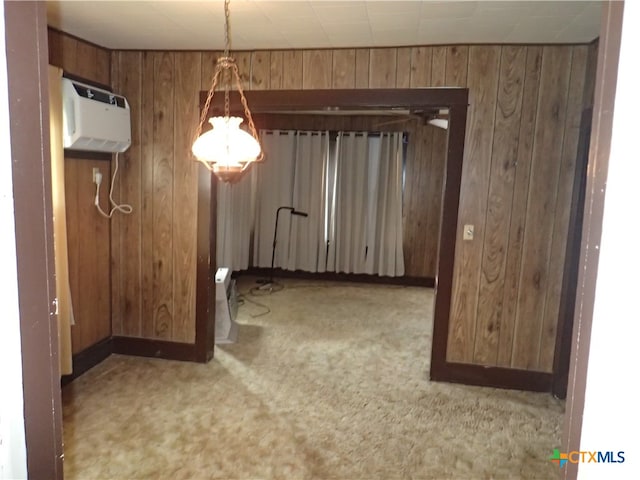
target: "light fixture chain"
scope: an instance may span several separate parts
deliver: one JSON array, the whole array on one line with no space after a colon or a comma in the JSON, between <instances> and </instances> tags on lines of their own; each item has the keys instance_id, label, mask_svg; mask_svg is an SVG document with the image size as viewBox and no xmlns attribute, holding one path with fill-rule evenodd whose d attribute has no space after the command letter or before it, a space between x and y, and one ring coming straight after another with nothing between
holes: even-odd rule
<instances>
[{"instance_id":1,"label":"light fixture chain","mask_svg":"<svg viewBox=\"0 0 640 480\"><path fill-rule=\"evenodd\" d=\"M229 98L230 82L228 71L227 73L227 88L225 88L224 95L224 116L229 118L230 114L230 102Z\"/></svg>"},{"instance_id":2,"label":"light fixture chain","mask_svg":"<svg viewBox=\"0 0 640 480\"><path fill-rule=\"evenodd\" d=\"M229 58L231 49L230 40L230 17L229 6L230 0L225 0L224 4L225 24L225 45L224 56Z\"/></svg>"}]
</instances>

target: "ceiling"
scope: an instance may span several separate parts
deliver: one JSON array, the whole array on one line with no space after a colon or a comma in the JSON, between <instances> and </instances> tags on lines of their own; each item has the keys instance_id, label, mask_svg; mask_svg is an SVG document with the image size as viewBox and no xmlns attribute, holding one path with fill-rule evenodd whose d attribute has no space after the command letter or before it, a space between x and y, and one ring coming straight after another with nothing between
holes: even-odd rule
<instances>
[{"instance_id":1,"label":"ceiling","mask_svg":"<svg viewBox=\"0 0 640 480\"><path fill-rule=\"evenodd\" d=\"M312 0L290 1L232 0L230 5L232 50L429 45L465 43L584 43L592 41L599 35L601 1L456 1L326 1ZM113 49L203 50L223 49L223 0L196 1L47 1L48 24L55 28L102 46Z\"/></svg>"}]
</instances>

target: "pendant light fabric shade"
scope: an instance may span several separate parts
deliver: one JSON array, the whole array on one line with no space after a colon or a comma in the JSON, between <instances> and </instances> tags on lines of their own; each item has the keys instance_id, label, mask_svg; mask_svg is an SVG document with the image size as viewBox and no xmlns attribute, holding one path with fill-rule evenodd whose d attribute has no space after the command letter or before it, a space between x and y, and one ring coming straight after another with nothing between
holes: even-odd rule
<instances>
[{"instance_id":1,"label":"pendant light fabric shade","mask_svg":"<svg viewBox=\"0 0 640 480\"><path fill-rule=\"evenodd\" d=\"M229 0L225 0L225 51L223 56L218 58L212 81L204 107L201 113L200 121L192 147L192 154L223 182L234 183L240 179L252 162L262 160L263 156L258 137L253 121L243 90L236 62L229 54L230 47L229 32ZM225 81L224 100L224 116L218 116L208 119L213 128L207 132L201 133L210 108L214 93L220 77L224 73L223 77ZM233 80L238 91L249 130L248 132L240 128L243 118L230 116L229 97L230 84Z\"/></svg>"}]
</instances>

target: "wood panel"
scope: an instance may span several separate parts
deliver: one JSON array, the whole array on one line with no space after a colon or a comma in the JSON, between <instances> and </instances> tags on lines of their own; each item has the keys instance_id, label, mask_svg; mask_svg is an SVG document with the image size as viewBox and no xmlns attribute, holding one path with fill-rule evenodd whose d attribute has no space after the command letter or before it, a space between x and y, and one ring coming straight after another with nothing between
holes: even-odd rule
<instances>
[{"instance_id":1,"label":"wood panel","mask_svg":"<svg viewBox=\"0 0 640 480\"><path fill-rule=\"evenodd\" d=\"M482 259L474 353L474 363L495 365L497 361L499 337L502 320L502 309L510 221L519 137L520 122L526 61L526 47L503 47L501 54L499 84L495 118L488 201Z\"/></svg>"},{"instance_id":2,"label":"wood panel","mask_svg":"<svg viewBox=\"0 0 640 480\"><path fill-rule=\"evenodd\" d=\"M108 206L108 192L110 184L110 169L109 162L85 159L67 158L65 162L65 177L70 283L75 325L72 326L72 350L74 354L80 352L111 335L110 246L109 220L100 216L94 205L95 187L92 177L92 168L99 168L103 175L103 181L100 193L100 200L103 210Z\"/></svg>"},{"instance_id":3,"label":"wood panel","mask_svg":"<svg viewBox=\"0 0 640 480\"><path fill-rule=\"evenodd\" d=\"M62 64L57 66L62 67L65 71L76 74L78 74L77 57L77 48L78 42L75 38L62 34L60 44L62 52L61 53L61 60Z\"/></svg>"},{"instance_id":4,"label":"wood panel","mask_svg":"<svg viewBox=\"0 0 640 480\"><path fill-rule=\"evenodd\" d=\"M403 250L405 266L405 275L413 276L418 264L416 252L414 248L415 242L415 234L419 227L412 228L412 226L420 221L416 217L416 202L418 186L418 182L421 175L422 163L422 142L420 142L416 134L417 124L414 122L407 125L408 129L409 143L407 149L407 161L405 166L404 177L403 206L402 210L403 218Z\"/></svg>"},{"instance_id":5,"label":"wood panel","mask_svg":"<svg viewBox=\"0 0 640 480\"><path fill-rule=\"evenodd\" d=\"M288 50L283 53L283 66L282 73L283 77L282 84L283 89L303 89L303 52L299 50Z\"/></svg>"},{"instance_id":6,"label":"wood panel","mask_svg":"<svg viewBox=\"0 0 640 480\"><path fill-rule=\"evenodd\" d=\"M553 367L553 359L559 314L562 285L571 202L576 168L581 119L583 107L582 103L588 52L586 46L573 47L571 65L562 148L560 169L555 207L555 216L549 266L549 280L547 284L545 307L544 311L538 363L537 368L543 371L551 371Z\"/></svg>"},{"instance_id":7,"label":"wood panel","mask_svg":"<svg viewBox=\"0 0 640 480\"><path fill-rule=\"evenodd\" d=\"M217 58L220 52L209 51L207 52L202 52L200 61L201 63L201 85L200 89L204 91L208 91L210 87L212 82L216 64Z\"/></svg>"},{"instance_id":8,"label":"wood panel","mask_svg":"<svg viewBox=\"0 0 640 480\"><path fill-rule=\"evenodd\" d=\"M355 66L355 88L369 88L370 54L370 49L356 49Z\"/></svg>"},{"instance_id":9,"label":"wood panel","mask_svg":"<svg viewBox=\"0 0 640 480\"><path fill-rule=\"evenodd\" d=\"M101 49L96 49L96 58L95 73L94 77L96 81L106 85L111 85L111 70L110 66L111 62L111 54L109 51Z\"/></svg>"},{"instance_id":10,"label":"wood panel","mask_svg":"<svg viewBox=\"0 0 640 480\"><path fill-rule=\"evenodd\" d=\"M252 68L251 59L252 55L251 52L243 51L241 52L233 52L232 55L235 59L239 71L239 75L243 89L250 89L252 80ZM233 83L233 88L235 88L235 83Z\"/></svg>"},{"instance_id":11,"label":"wood panel","mask_svg":"<svg viewBox=\"0 0 640 480\"><path fill-rule=\"evenodd\" d=\"M369 88L394 88L396 83L397 57L397 49L393 48L375 48L370 50L369 77Z\"/></svg>"},{"instance_id":12,"label":"wood panel","mask_svg":"<svg viewBox=\"0 0 640 480\"><path fill-rule=\"evenodd\" d=\"M465 46L452 46L446 48L446 72L445 76L446 80L446 86L455 86L462 87L467 85L467 70L472 65L468 65L469 47ZM493 63L490 68L494 67Z\"/></svg>"},{"instance_id":13,"label":"wood panel","mask_svg":"<svg viewBox=\"0 0 640 480\"><path fill-rule=\"evenodd\" d=\"M48 44L49 64L52 65L57 66L62 68L63 61L62 38L63 34L55 30L49 28L47 34L48 32Z\"/></svg>"},{"instance_id":14,"label":"wood panel","mask_svg":"<svg viewBox=\"0 0 640 480\"><path fill-rule=\"evenodd\" d=\"M332 79L331 88L354 88L355 86L356 74L356 49L341 49L333 51Z\"/></svg>"},{"instance_id":15,"label":"wood panel","mask_svg":"<svg viewBox=\"0 0 640 480\"><path fill-rule=\"evenodd\" d=\"M395 88L409 88L411 81L411 48L398 48L396 58L396 79Z\"/></svg>"},{"instance_id":16,"label":"wood panel","mask_svg":"<svg viewBox=\"0 0 640 480\"><path fill-rule=\"evenodd\" d=\"M78 75L85 78L95 77L97 64L96 52L96 48L92 45L82 42L77 42L76 49L76 70Z\"/></svg>"},{"instance_id":17,"label":"wood panel","mask_svg":"<svg viewBox=\"0 0 640 480\"><path fill-rule=\"evenodd\" d=\"M446 82L446 77L447 51L447 47L434 47L432 55L432 80L429 86L436 87L440 87L445 86Z\"/></svg>"},{"instance_id":18,"label":"wood panel","mask_svg":"<svg viewBox=\"0 0 640 480\"><path fill-rule=\"evenodd\" d=\"M303 89L327 89L331 88L332 82L332 50L303 50Z\"/></svg>"},{"instance_id":19,"label":"wood panel","mask_svg":"<svg viewBox=\"0 0 640 480\"><path fill-rule=\"evenodd\" d=\"M152 249L153 263L153 332L143 331L144 336L165 339L171 338L172 326L174 319L173 276L173 223L174 219L173 202L173 179L174 171L173 164L174 148L173 139L175 115L174 108L174 53L153 53L154 70L153 83L154 87L153 108L153 146L152 225L153 245Z\"/></svg>"},{"instance_id":20,"label":"wood panel","mask_svg":"<svg viewBox=\"0 0 640 480\"><path fill-rule=\"evenodd\" d=\"M587 65L585 75L585 83L583 93L583 104L584 108L593 106L597 64L598 58L599 40L595 39L588 47Z\"/></svg>"},{"instance_id":21,"label":"wood panel","mask_svg":"<svg viewBox=\"0 0 640 480\"><path fill-rule=\"evenodd\" d=\"M266 90L270 89L270 77L271 73L270 52L268 51L259 51L251 53L251 89L256 90Z\"/></svg>"},{"instance_id":22,"label":"wood panel","mask_svg":"<svg viewBox=\"0 0 640 480\"><path fill-rule=\"evenodd\" d=\"M412 88L427 87L431 85L431 74L433 49L429 47L413 47L411 50L410 87Z\"/></svg>"},{"instance_id":23,"label":"wood panel","mask_svg":"<svg viewBox=\"0 0 640 480\"><path fill-rule=\"evenodd\" d=\"M448 138L447 131L433 126L426 126L427 132L422 133L429 136L431 152L430 156L431 160L428 166L428 171L420 176L421 185L426 185L421 196L424 206L428 211L423 237L425 241L423 252L423 271L434 277L437 275L437 266L440 231L440 225L442 214L443 191L446 161L447 161L447 144Z\"/></svg>"},{"instance_id":24,"label":"wood panel","mask_svg":"<svg viewBox=\"0 0 640 480\"><path fill-rule=\"evenodd\" d=\"M62 68L65 72L73 74L88 80L100 83L106 85L110 85L110 60L111 52L105 49L52 29L48 29L49 63Z\"/></svg>"},{"instance_id":25,"label":"wood panel","mask_svg":"<svg viewBox=\"0 0 640 480\"><path fill-rule=\"evenodd\" d=\"M173 217L173 273L174 320L172 324L171 340L190 343L195 343L195 332L193 320L195 316L196 274L196 234L197 199L190 190L197 182L197 163L193 160L190 150L199 114L197 92L201 74L198 53L175 53L175 99L174 146L175 150L173 188L174 194L173 211L177 213Z\"/></svg>"},{"instance_id":26,"label":"wood panel","mask_svg":"<svg viewBox=\"0 0 640 480\"><path fill-rule=\"evenodd\" d=\"M273 90L278 90L283 88L283 75L284 55L283 51L272 51L270 55L270 88Z\"/></svg>"},{"instance_id":27,"label":"wood panel","mask_svg":"<svg viewBox=\"0 0 640 480\"><path fill-rule=\"evenodd\" d=\"M430 180L433 176L431 169L433 164L432 159L433 151L432 147L434 127L425 126L417 122L412 133L414 138L409 140L414 145L414 151L411 160L407 159L407 175L412 177L405 189L405 204L408 208L404 232L406 239L403 244L407 249L405 267L408 276L426 276L435 277L436 271L429 269L430 260L436 254L438 230L434 238L427 232L429 219L435 217L439 217L440 203L429 203L425 200L431 196L429 185Z\"/></svg>"},{"instance_id":28,"label":"wood panel","mask_svg":"<svg viewBox=\"0 0 640 480\"><path fill-rule=\"evenodd\" d=\"M122 263L123 254L120 247L122 239L120 232L121 230L121 218L118 216L111 221L111 246L110 250L111 284L111 325L112 333L121 332L124 327L125 322L123 316L124 309L123 306L124 296L122 293L122 284L123 280ZM121 68L120 63L121 54L118 51L111 54L110 63L111 70L110 77L117 85L119 82ZM121 198L120 194L123 181L123 175L118 175L113 186L113 191L117 198Z\"/></svg>"},{"instance_id":29,"label":"wood panel","mask_svg":"<svg viewBox=\"0 0 640 480\"><path fill-rule=\"evenodd\" d=\"M140 161L142 144L141 137L142 111L141 72L142 54L138 52L122 52L118 60L118 77L119 87L126 93L131 109L131 133L132 143L129 149L120 157L119 198L132 206L132 213L125 217L118 215L113 220L114 225L118 225L119 235L112 234L113 241L118 242L121 298L119 316L125 320L118 329L114 328L114 335L141 335L142 313L142 297L140 279L142 261L141 257L142 235L140 219L142 214L142 193L140 188L142 165Z\"/></svg>"},{"instance_id":30,"label":"wood panel","mask_svg":"<svg viewBox=\"0 0 640 480\"><path fill-rule=\"evenodd\" d=\"M489 179L499 68L500 47L473 46L469 48L468 80L470 103L467 125L468 134L466 140L462 178L458 232L456 243L456 261L454 273L452 305L447 354L447 360L454 362L472 362L476 327L476 317L479 281L484 233L484 219L486 215L486 200L488 193ZM461 233L466 222L476 227L474 241L463 241Z\"/></svg>"},{"instance_id":31,"label":"wood panel","mask_svg":"<svg viewBox=\"0 0 640 480\"><path fill-rule=\"evenodd\" d=\"M538 103L538 113L534 137L534 149L530 180L518 298L518 306L514 336L512 362L513 367L531 370L540 369L539 358L545 300L546 284L550 281L549 268L556 202L564 133L562 126L565 121L571 62L571 48L554 47L544 47Z\"/></svg>"},{"instance_id":32,"label":"wood panel","mask_svg":"<svg viewBox=\"0 0 640 480\"><path fill-rule=\"evenodd\" d=\"M510 368L512 359L513 336L515 327L523 241L526 217L526 210L529 187L530 171L533 153L533 145L535 124L537 115L537 99L540 82L540 76L542 60L542 47L527 47L527 53L522 110L521 115L516 165L507 250L502 308L503 308L502 319L500 326L497 365Z\"/></svg>"}]
</instances>

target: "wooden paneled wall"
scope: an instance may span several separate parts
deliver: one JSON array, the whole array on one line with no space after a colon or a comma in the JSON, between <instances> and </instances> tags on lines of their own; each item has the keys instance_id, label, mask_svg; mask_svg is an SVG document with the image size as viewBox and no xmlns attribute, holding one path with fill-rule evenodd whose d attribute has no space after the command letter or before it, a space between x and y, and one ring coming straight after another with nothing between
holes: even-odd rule
<instances>
[{"instance_id":1,"label":"wooden paneled wall","mask_svg":"<svg viewBox=\"0 0 640 480\"><path fill-rule=\"evenodd\" d=\"M198 118L202 70L200 53L144 52L114 52L112 59L112 77L115 89L128 98L132 114L132 146L122 157L122 174L119 178L117 193L132 205L134 214L116 219L112 223L113 256L112 261L112 313L114 335L142 337L188 343L195 343L197 165L190 155L190 147Z\"/></svg>"},{"instance_id":2,"label":"wooden paneled wall","mask_svg":"<svg viewBox=\"0 0 640 480\"><path fill-rule=\"evenodd\" d=\"M68 247L69 253L69 273L75 324L72 328L72 349L75 354L111 336L111 324L110 307L111 299L110 276L110 233L109 220L99 216L94 205L95 186L92 182L92 168L99 168L104 176L100 194L100 201L104 210L108 204L108 191L110 186L109 161L71 158L65 158L65 183Z\"/></svg>"},{"instance_id":3,"label":"wooden paneled wall","mask_svg":"<svg viewBox=\"0 0 640 480\"><path fill-rule=\"evenodd\" d=\"M110 51L94 45L53 29L48 29L49 55L49 64L63 68L63 70L74 75L105 85L110 85L111 82Z\"/></svg>"},{"instance_id":4,"label":"wooden paneled wall","mask_svg":"<svg viewBox=\"0 0 640 480\"><path fill-rule=\"evenodd\" d=\"M405 170L405 183L403 199L403 247L406 276L435 279L439 236L439 225L442 202L442 186L446 156L446 145L447 135L445 130L424 123L422 119L410 116L314 115L275 115L255 115L256 128L281 129L297 129L345 131L402 131L408 134L409 144L407 150Z\"/></svg>"},{"instance_id":5,"label":"wooden paneled wall","mask_svg":"<svg viewBox=\"0 0 640 480\"><path fill-rule=\"evenodd\" d=\"M457 46L430 47L236 52L236 56L246 89L403 88L450 86L469 87L470 99L459 221L455 273L447 360L550 372L555 335L572 176L586 70L587 46ZM208 90L217 52L151 52L119 51L113 53L113 86L132 103L134 145L124 158L124 169L119 186L121 194L133 203L137 214L113 224L114 253L113 276L113 333L193 342L194 319L196 167L189 157L190 128L196 121L199 90ZM442 190L442 175L420 175L432 162L421 153L422 164L415 164L407 202L408 210L419 209ZM418 238L429 237L440 219L426 217L416 230L404 234ZM423 145L423 151L444 151L444 136ZM475 225L475 240L462 242L462 227L466 224ZM408 263L433 268L435 260L426 261L414 253Z\"/></svg>"},{"instance_id":6,"label":"wooden paneled wall","mask_svg":"<svg viewBox=\"0 0 640 480\"><path fill-rule=\"evenodd\" d=\"M111 172L110 162L106 161L65 157L65 181L70 279L75 324L72 328L72 348L74 355L111 336L111 299L110 252L111 241L109 220L100 216L94 206L95 186L92 181L93 167L99 168L104 176L101 188L101 204L105 209L108 204L108 194ZM110 52L62 33L50 29L48 33L49 49L49 63L62 68L66 72L106 85L110 85Z\"/></svg>"},{"instance_id":7,"label":"wooden paneled wall","mask_svg":"<svg viewBox=\"0 0 640 480\"><path fill-rule=\"evenodd\" d=\"M547 372L552 372L570 207L589 46L509 46L475 47L466 50L466 74L471 96L461 193L453 293L447 354L448 361L497 366ZM465 224L475 225L475 239L464 242L461 233Z\"/></svg>"}]
</instances>

